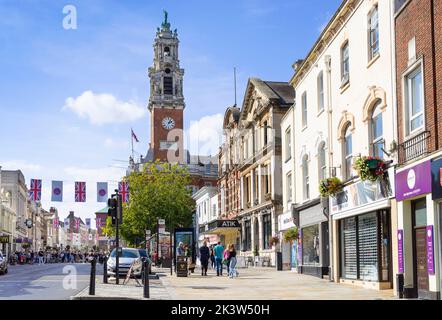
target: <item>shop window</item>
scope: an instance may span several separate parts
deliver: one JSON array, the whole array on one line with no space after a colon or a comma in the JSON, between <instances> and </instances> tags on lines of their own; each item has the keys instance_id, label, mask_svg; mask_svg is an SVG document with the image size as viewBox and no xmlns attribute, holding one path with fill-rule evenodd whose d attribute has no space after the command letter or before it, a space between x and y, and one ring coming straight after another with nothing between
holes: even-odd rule
<instances>
[{"instance_id":1,"label":"shop window","mask_svg":"<svg viewBox=\"0 0 442 320\"><path fill-rule=\"evenodd\" d=\"M312 266L320 264L320 252L319 229L319 225L312 225L314 226L307 227L302 229L302 261L304 266L308 265L312 265Z\"/></svg>"},{"instance_id":2,"label":"shop window","mask_svg":"<svg viewBox=\"0 0 442 320\"><path fill-rule=\"evenodd\" d=\"M351 218L345 219L341 221L341 257L342 273L342 277L348 279L357 279L357 247L356 224L356 218L351 216Z\"/></svg>"},{"instance_id":3,"label":"shop window","mask_svg":"<svg viewBox=\"0 0 442 320\"><path fill-rule=\"evenodd\" d=\"M271 219L271 215L269 214L262 216L263 228L263 248L266 249L271 249L270 240L271 235L272 237Z\"/></svg>"}]
</instances>

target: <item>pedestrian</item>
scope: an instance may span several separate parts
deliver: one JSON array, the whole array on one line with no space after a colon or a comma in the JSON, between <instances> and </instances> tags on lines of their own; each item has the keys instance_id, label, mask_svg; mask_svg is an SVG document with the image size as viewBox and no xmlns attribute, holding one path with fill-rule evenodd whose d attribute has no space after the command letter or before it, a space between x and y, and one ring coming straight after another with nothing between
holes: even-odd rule
<instances>
[{"instance_id":1,"label":"pedestrian","mask_svg":"<svg viewBox=\"0 0 442 320\"><path fill-rule=\"evenodd\" d=\"M222 276L223 266L222 261L223 263L223 256L224 248L219 240L218 243L215 247L214 250L215 260L216 264L217 276Z\"/></svg>"},{"instance_id":2,"label":"pedestrian","mask_svg":"<svg viewBox=\"0 0 442 320\"><path fill-rule=\"evenodd\" d=\"M233 244L230 245L229 254L229 261L230 259L229 268L229 277L231 278L239 276L236 270L236 265L237 261L236 254L235 245Z\"/></svg>"},{"instance_id":3,"label":"pedestrian","mask_svg":"<svg viewBox=\"0 0 442 320\"><path fill-rule=\"evenodd\" d=\"M207 243L205 240L202 247L200 247L200 258L202 269L202 276L207 276L207 272L209 259L210 255L210 251L207 245Z\"/></svg>"},{"instance_id":4,"label":"pedestrian","mask_svg":"<svg viewBox=\"0 0 442 320\"><path fill-rule=\"evenodd\" d=\"M39 252L38 253L38 264L40 265L44 263L43 258L44 260L44 253L42 249L40 248Z\"/></svg>"},{"instance_id":5,"label":"pedestrian","mask_svg":"<svg viewBox=\"0 0 442 320\"><path fill-rule=\"evenodd\" d=\"M211 245L210 250L210 255L211 265L212 269L215 269L215 262L214 247L215 246Z\"/></svg>"},{"instance_id":6,"label":"pedestrian","mask_svg":"<svg viewBox=\"0 0 442 320\"><path fill-rule=\"evenodd\" d=\"M227 275L229 275L230 271L229 267L230 263L230 251L231 244L228 244L226 248L223 253L223 264L225 264L227 269Z\"/></svg>"}]
</instances>

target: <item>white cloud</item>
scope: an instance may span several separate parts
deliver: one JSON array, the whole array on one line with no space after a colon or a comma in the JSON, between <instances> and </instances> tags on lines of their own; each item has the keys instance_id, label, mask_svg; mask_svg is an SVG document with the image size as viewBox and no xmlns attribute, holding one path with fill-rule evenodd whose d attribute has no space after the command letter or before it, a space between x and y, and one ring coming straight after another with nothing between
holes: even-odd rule
<instances>
[{"instance_id":1,"label":"white cloud","mask_svg":"<svg viewBox=\"0 0 442 320\"><path fill-rule=\"evenodd\" d=\"M125 174L125 170L121 168L109 167L95 168L95 169L76 167L68 167L64 169L65 174L71 177L73 181L93 181L99 182L114 181L112 182L120 181Z\"/></svg>"},{"instance_id":2,"label":"white cloud","mask_svg":"<svg viewBox=\"0 0 442 320\"><path fill-rule=\"evenodd\" d=\"M12 161L0 162L0 166L2 167L2 170L19 170L28 172L32 173L36 173L40 172L42 168L40 165L27 162L28 161L20 160L10 160Z\"/></svg>"},{"instance_id":3,"label":"white cloud","mask_svg":"<svg viewBox=\"0 0 442 320\"><path fill-rule=\"evenodd\" d=\"M191 154L197 155L215 155L218 153L222 140L222 133L223 115L219 113L218 114L207 116L202 117L200 120L191 122L189 130L186 133L186 140L187 144L186 148L190 151Z\"/></svg>"},{"instance_id":4,"label":"white cloud","mask_svg":"<svg viewBox=\"0 0 442 320\"><path fill-rule=\"evenodd\" d=\"M119 123L135 121L145 116L146 110L133 101L121 101L119 100L111 94L103 93L105 94L95 94L91 91L86 91L76 98L71 97L67 98L64 105L63 110L69 109L82 118L87 118L93 124L100 125L110 123Z\"/></svg>"}]
</instances>

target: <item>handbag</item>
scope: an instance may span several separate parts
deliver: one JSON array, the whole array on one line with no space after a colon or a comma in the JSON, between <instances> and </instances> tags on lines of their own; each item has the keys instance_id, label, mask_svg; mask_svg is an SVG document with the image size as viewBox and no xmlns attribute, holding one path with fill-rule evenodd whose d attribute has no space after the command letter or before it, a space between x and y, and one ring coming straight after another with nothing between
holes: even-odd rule
<instances>
[{"instance_id":1,"label":"handbag","mask_svg":"<svg viewBox=\"0 0 442 320\"><path fill-rule=\"evenodd\" d=\"M222 263L227 266L229 264L229 260L225 259L224 259Z\"/></svg>"}]
</instances>

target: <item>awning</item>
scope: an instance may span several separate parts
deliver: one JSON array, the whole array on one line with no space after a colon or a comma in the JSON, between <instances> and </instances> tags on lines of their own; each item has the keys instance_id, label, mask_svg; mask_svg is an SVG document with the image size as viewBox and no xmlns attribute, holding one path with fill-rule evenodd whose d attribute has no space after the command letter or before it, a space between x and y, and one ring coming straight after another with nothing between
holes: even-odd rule
<instances>
[{"instance_id":1,"label":"awning","mask_svg":"<svg viewBox=\"0 0 442 320\"><path fill-rule=\"evenodd\" d=\"M228 233L235 232L239 231L241 227L240 224L238 220L215 220L200 228L200 233L203 234L223 234Z\"/></svg>"}]
</instances>

